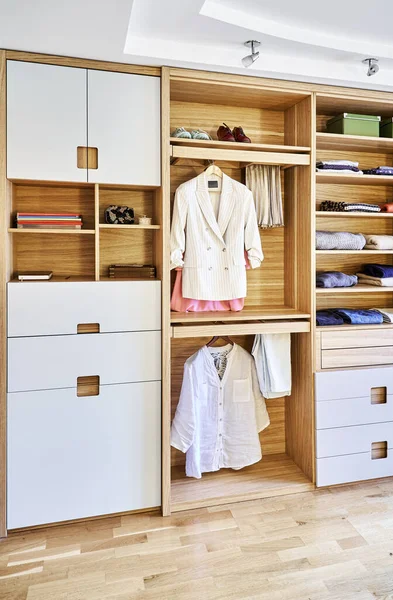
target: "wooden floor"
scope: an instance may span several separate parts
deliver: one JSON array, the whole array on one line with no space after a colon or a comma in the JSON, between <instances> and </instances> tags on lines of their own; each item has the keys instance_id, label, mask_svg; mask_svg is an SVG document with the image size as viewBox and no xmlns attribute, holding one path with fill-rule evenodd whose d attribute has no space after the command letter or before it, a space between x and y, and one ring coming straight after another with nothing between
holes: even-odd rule
<instances>
[{"instance_id":1,"label":"wooden floor","mask_svg":"<svg viewBox=\"0 0 393 600\"><path fill-rule=\"evenodd\" d=\"M221 507L199 509L165 518L154 515L141 515L118 517L12 535L0 544L0 600L214 600L388 600L393 598L393 483L392 479L376 482L240 503Z\"/></svg>"},{"instance_id":2,"label":"wooden floor","mask_svg":"<svg viewBox=\"0 0 393 600\"><path fill-rule=\"evenodd\" d=\"M172 468L171 505L173 512L203 506L214 506L219 504L242 501L246 499L252 499L263 498L307 491L314 488L313 484L307 479L299 467L285 454L273 454L264 456L263 460L250 466L237 471L230 469L222 469L217 472L204 474L200 480L184 476L184 465Z\"/></svg>"}]
</instances>

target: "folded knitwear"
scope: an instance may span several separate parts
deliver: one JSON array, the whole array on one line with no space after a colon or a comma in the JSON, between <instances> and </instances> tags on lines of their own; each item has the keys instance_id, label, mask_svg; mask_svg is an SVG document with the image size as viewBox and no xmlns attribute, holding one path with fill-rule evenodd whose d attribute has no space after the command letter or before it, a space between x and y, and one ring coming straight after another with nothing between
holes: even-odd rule
<instances>
[{"instance_id":1,"label":"folded knitwear","mask_svg":"<svg viewBox=\"0 0 393 600\"><path fill-rule=\"evenodd\" d=\"M373 309L382 314L384 323L393 323L393 307L389 307L387 308L383 308Z\"/></svg>"},{"instance_id":2,"label":"folded knitwear","mask_svg":"<svg viewBox=\"0 0 393 600\"><path fill-rule=\"evenodd\" d=\"M347 232L316 231L316 250L362 250L366 243L365 237L360 233L356 234Z\"/></svg>"},{"instance_id":3,"label":"folded knitwear","mask_svg":"<svg viewBox=\"0 0 393 600\"><path fill-rule=\"evenodd\" d=\"M345 212L374 212L376 213L381 212L381 207L375 204L359 203L348 203L350 204L345 204L344 209Z\"/></svg>"},{"instance_id":4,"label":"folded knitwear","mask_svg":"<svg viewBox=\"0 0 393 600\"><path fill-rule=\"evenodd\" d=\"M369 263L363 266L363 274L373 277L384 278L388 278L393 277L393 266L390 265Z\"/></svg>"},{"instance_id":5,"label":"folded knitwear","mask_svg":"<svg viewBox=\"0 0 393 600\"><path fill-rule=\"evenodd\" d=\"M330 271L326 272L317 272L316 277L316 287L321 288L327 288L348 287L355 286L358 282L358 277L355 275L348 275L344 273L336 271Z\"/></svg>"},{"instance_id":6,"label":"folded knitwear","mask_svg":"<svg viewBox=\"0 0 393 600\"><path fill-rule=\"evenodd\" d=\"M384 212L393 213L393 202L388 203L384 204L382 208L382 212Z\"/></svg>"},{"instance_id":7,"label":"folded knitwear","mask_svg":"<svg viewBox=\"0 0 393 600\"><path fill-rule=\"evenodd\" d=\"M324 326L343 325L344 321L342 317L336 314L332 310L326 309L328 310L316 310L316 322L318 326Z\"/></svg>"},{"instance_id":8,"label":"folded knitwear","mask_svg":"<svg viewBox=\"0 0 393 600\"><path fill-rule=\"evenodd\" d=\"M365 235L366 241L365 248L373 250L393 250L393 236L385 235Z\"/></svg>"},{"instance_id":9,"label":"folded knitwear","mask_svg":"<svg viewBox=\"0 0 393 600\"><path fill-rule=\"evenodd\" d=\"M357 275L359 279L359 284L379 286L380 287L393 287L393 277L387 277L381 278L377 277L369 276L363 273L358 273Z\"/></svg>"},{"instance_id":10,"label":"folded knitwear","mask_svg":"<svg viewBox=\"0 0 393 600\"><path fill-rule=\"evenodd\" d=\"M371 169L363 170L364 174L375 175L393 175L393 167L385 166L379 166L379 167Z\"/></svg>"},{"instance_id":11,"label":"folded knitwear","mask_svg":"<svg viewBox=\"0 0 393 600\"><path fill-rule=\"evenodd\" d=\"M362 171L359 170L359 163L351 161L343 160L332 160L330 161L317 161L316 165L317 171L330 171L346 173L351 173L362 174Z\"/></svg>"},{"instance_id":12,"label":"folded knitwear","mask_svg":"<svg viewBox=\"0 0 393 600\"><path fill-rule=\"evenodd\" d=\"M343 319L344 323L351 324L379 324L383 323L383 317L380 313L375 310L371 309L355 309L340 308L336 309L333 309L336 315L337 315Z\"/></svg>"}]
</instances>

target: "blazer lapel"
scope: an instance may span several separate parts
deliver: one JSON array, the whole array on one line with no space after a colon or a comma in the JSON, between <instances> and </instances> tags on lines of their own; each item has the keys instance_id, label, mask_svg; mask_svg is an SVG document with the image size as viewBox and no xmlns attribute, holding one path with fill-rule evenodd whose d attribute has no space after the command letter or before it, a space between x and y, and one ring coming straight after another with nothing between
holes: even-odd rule
<instances>
[{"instance_id":1,"label":"blazer lapel","mask_svg":"<svg viewBox=\"0 0 393 600\"><path fill-rule=\"evenodd\" d=\"M222 235L223 237L228 226L235 204L235 196L233 192L233 188L232 183L230 178L223 173L223 179L218 219L218 224L221 236Z\"/></svg>"},{"instance_id":2,"label":"blazer lapel","mask_svg":"<svg viewBox=\"0 0 393 600\"><path fill-rule=\"evenodd\" d=\"M221 234L219 226L215 217L213 209L208 190L205 173L203 171L197 178L197 184L196 193L199 205L204 216L206 220L210 227L220 240L224 242Z\"/></svg>"}]
</instances>

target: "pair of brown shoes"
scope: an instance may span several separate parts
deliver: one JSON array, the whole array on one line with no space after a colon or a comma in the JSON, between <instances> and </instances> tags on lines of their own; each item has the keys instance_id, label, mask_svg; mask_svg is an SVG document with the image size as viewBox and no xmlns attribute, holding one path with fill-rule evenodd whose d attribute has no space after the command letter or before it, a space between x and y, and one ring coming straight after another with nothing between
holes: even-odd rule
<instances>
[{"instance_id":1,"label":"pair of brown shoes","mask_svg":"<svg viewBox=\"0 0 393 600\"><path fill-rule=\"evenodd\" d=\"M251 143L251 139L244 134L243 128L239 126L234 128L232 131L224 122L223 125L218 128L217 133L217 137L219 141L237 142L246 143Z\"/></svg>"}]
</instances>

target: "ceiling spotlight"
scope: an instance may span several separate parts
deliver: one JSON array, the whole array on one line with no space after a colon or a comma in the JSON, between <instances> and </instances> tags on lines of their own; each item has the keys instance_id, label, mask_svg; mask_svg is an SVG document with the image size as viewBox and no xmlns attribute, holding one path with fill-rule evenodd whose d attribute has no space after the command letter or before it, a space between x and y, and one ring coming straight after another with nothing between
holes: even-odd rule
<instances>
[{"instance_id":1,"label":"ceiling spotlight","mask_svg":"<svg viewBox=\"0 0 393 600\"><path fill-rule=\"evenodd\" d=\"M255 51L255 48L261 45L259 41L255 40L250 40L246 42L245 41L244 45L249 48L251 48L251 54L246 56L242 59L242 63L244 67L248 67L254 63L259 57L259 51Z\"/></svg>"},{"instance_id":2,"label":"ceiling spotlight","mask_svg":"<svg viewBox=\"0 0 393 600\"><path fill-rule=\"evenodd\" d=\"M372 76L378 73L379 69L378 63L378 59L374 58L367 58L362 61L362 63L369 65L368 66L367 76Z\"/></svg>"}]
</instances>

